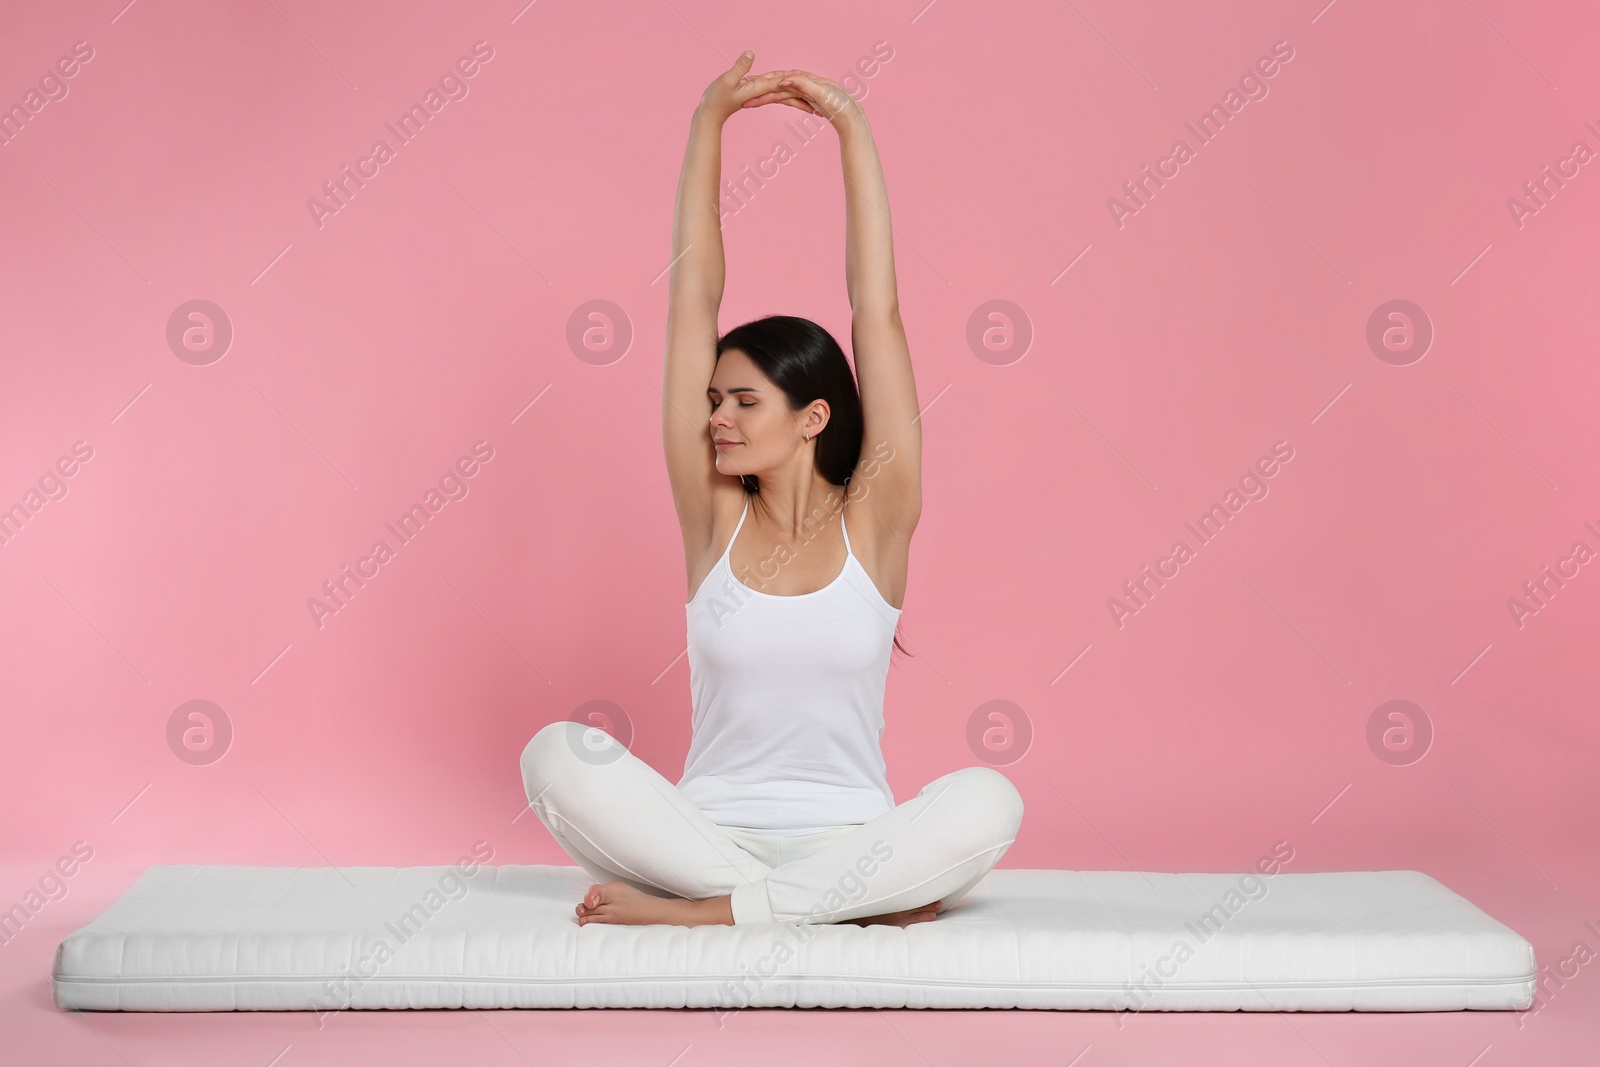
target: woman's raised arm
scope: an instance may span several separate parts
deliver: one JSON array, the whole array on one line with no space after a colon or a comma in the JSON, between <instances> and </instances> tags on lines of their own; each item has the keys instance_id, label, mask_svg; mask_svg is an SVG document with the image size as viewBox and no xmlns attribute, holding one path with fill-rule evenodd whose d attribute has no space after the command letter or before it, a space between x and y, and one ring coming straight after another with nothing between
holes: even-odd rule
<instances>
[{"instance_id":1,"label":"woman's raised arm","mask_svg":"<svg viewBox=\"0 0 1600 1067\"><path fill-rule=\"evenodd\" d=\"M705 553L712 535L712 497L717 484L737 480L716 471L714 449L706 432L709 416L707 389L716 363L717 317L724 286L725 266L718 207L721 127L728 117L762 94L772 96L783 70L747 77L754 54L746 50L731 68L708 85L693 116L677 193L672 235L662 414L663 446L688 561Z\"/></svg>"},{"instance_id":2,"label":"woman's raised arm","mask_svg":"<svg viewBox=\"0 0 1600 1067\"><path fill-rule=\"evenodd\" d=\"M839 135L846 200L846 283L852 311L852 347L863 408L864 440L858 472L870 471L861 489L851 489L880 534L890 539L909 539L921 513L921 429L912 363L899 309L893 250L893 235L885 179L870 125L859 103L834 82L802 71L793 71L778 81L779 90L799 88L804 100L782 101L828 118Z\"/></svg>"}]
</instances>

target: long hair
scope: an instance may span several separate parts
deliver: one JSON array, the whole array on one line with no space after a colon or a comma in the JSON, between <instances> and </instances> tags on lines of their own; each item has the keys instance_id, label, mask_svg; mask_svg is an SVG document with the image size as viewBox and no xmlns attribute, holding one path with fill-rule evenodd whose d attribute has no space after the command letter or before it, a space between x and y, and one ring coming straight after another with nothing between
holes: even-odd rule
<instances>
[{"instance_id":1,"label":"long hair","mask_svg":"<svg viewBox=\"0 0 1600 1067\"><path fill-rule=\"evenodd\" d=\"M741 351L784 393L789 410L796 413L818 398L826 401L831 409L828 423L816 438L815 462L827 482L846 489L859 460L864 438L864 420L856 377L840 345L826 329L811 320L798 316L772 315L737 326L718 339L716 352L718 359L730 348ZM759 476L740 475L747 495L759 492ZM893 647L906 652L898 637L898 625Z\"/></svg>"}]
</instances>

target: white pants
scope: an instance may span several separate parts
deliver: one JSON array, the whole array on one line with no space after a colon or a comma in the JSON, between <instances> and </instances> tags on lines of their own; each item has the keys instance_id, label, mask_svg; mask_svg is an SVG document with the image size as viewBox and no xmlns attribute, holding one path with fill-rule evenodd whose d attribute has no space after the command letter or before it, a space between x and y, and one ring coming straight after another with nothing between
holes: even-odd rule
<instances>
[{"instance_id":1,"label":"white pants","mask_svg":"<svg viewBox=\"0 0 1600 1067\"><path fill-rule=\"evenodd\" d=\"M757 834L713 823L666 779L605 731L564 719L540 729L522 752L521 769L530 806L569 856L598 882L619 880L650 894L698 900L729 894L734 924L784 922L827 923L906 910L941 900L946 908L966 894L999 860L1014 841L1024 812L1022 799L1008 778L990 766L968 766L933 780L914 797L870 821L788 838Z\"/></svg>"}]
</instances>

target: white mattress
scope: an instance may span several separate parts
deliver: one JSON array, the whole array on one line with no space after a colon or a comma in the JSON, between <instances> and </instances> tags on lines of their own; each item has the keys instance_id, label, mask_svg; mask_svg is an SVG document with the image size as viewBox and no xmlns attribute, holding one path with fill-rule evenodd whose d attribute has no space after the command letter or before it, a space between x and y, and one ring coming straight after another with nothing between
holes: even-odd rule
<instances>
[{"instance_id":1,"label":"white mattress","mask_svg":"<svg viewBox=\"0 0 1600 1067\"><path fill-rule=\"evenodd\" d=\"M1531 944L1434 879L1417 871L1281 873L1274 876L998 869L937 919L908 927L796 924L686 927L577 924L574 907L593 880L577 866L527 865L480 867L466 880L453 867L283 867L156 865L100 916L61 942L54 963L55 1003L62 1009L160 1011L372 1009L376 1008L803 1007L1399 1011L1528 1008L1537 973Z\"/></svg>"}]
</instances>

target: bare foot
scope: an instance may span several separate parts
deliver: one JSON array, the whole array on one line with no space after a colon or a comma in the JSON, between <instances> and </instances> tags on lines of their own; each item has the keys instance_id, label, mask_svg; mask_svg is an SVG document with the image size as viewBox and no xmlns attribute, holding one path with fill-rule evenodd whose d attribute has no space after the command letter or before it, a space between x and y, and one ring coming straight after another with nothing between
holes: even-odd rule
<instances>
[{"instance_id":1,"label":"bare foot","mask_svg":"<svg viewBox=\"0 0 1600 1067\"><path fill-rule=\"evenodd\" d=\"M713 924L731 925L733 921L729 898L725 896L696 900L650 895L619 880L590 886L583 901L575 909L580 925L593 922L633 925L664 924L690 926Z\"/></svg>"},{"instance_id":2,"label":"bare foot","mask_svg":"<svg viewBox=\"0 0 1600 1067\"><path fill-rule=\"evenodd\" d=\"M840 921L861 925L886 924L904 927L913 923L934 920L942 910L942 901L936 901L929 905L898 912L872 916L860 917Z\"/></svg>"}]
</instances>

